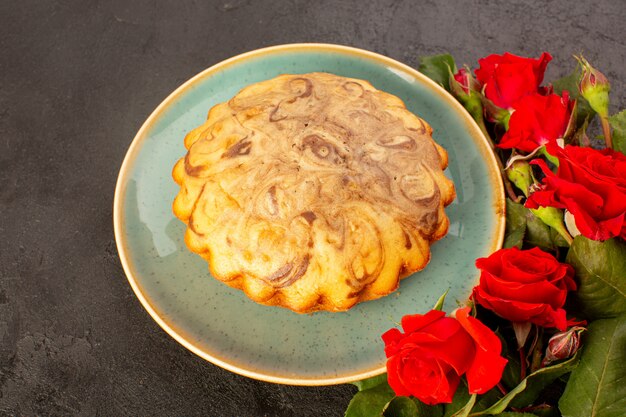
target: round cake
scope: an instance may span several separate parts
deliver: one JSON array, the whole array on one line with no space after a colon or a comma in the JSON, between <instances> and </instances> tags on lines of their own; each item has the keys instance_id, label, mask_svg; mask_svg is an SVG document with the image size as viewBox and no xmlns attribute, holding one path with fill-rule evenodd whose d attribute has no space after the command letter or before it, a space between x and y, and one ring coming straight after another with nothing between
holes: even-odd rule
<instances>
[{"instance_id":1,"label":"round cake","mask_svg":"<svg viewBox=\"0 0 626 417\"><path fill-rule=\"evenodd\" d=\"M212 276L243 292L257 303L281 306L300 313L322 310L343 311L362 301L379 298L397 289L401 279L425 267L430 260L430 244L447 233L449 221L443 209L455 198L454 184L442 173L447 165L447 152L432 139L432 130L426 122L410 112L399 98L374 88L369 82L325 73L311 73L299 75L284 75L248 86L227 102L216 105L209 112L206 122L189 133L184 140L188 153L174 166L173 177L181 187L173 205L175 215L187 225L185 241L189 249L208 261Z\"/></svg>"}]
</instances>

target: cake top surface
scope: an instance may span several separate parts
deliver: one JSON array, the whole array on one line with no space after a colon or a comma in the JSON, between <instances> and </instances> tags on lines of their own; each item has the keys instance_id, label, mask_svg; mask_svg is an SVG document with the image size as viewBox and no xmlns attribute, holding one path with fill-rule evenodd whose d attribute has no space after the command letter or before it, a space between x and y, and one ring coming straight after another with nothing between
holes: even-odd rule
<instances>
[{"instance_id":1,"label":"cake top surface","mask_svg":"<svg viewBox=\"0 0 626 417\"><path fill-rule=\"evenodd\" d=\"M257 285L237 284L249 293L266 285L273 298L278 290L306 280L317 298L335 297L327 287L338 281L344 298L355 298L366 287L382 276L395 276L394 290L399 276L416 269L407 258L418 250L427 263L429 255L428 243L440 237L444 223L447 231L447 220L442 208L454 198L453 185L441 172L447 164L447 154L432 139L430 126L407 110L399 98L375 89L369 82L323 73L285 75L247 87L230 100L211 109L207 122L186 136L185 144L189 151L173 174L182 187L174 209L179 218L187 221L192 237L187 239L193 251L206 254L215 275L224 280L256 280ZM298 290L306 298L304 288Z\"/></svg>"}]
</instances>

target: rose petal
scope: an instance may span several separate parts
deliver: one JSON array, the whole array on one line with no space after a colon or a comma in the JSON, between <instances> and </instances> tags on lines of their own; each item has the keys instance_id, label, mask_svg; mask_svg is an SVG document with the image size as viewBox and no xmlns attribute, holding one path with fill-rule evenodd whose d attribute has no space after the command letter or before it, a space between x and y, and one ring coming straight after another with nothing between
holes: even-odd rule
<instances>
[{"instance_id":1,"label":"rose petal","mask_svg":"<svg viewBox=\"0 0 626 417\"><path fill-rule=\"evenodd\" d=\"M478 258L475 263L477 268L482 270L486 270L491 272L494 274L499 275L501 271L502 264L501 259L502 255L505 251L505 249L500 249L492 254L488 257L484 258Z\"/></svg>"},{"instance_id":2,"label":"rose petal","mask_svg":"<svg viewBox=\"0 0 626 417\"><path fill-rule=\"evenodd\" d=\"M474 353L474 345L473 341L462 328L457 320L450 318L444 318L448 321L454 322L456 326L456 332L444 342L433 345L423 344L422 346L429 349L432 356L442 362L447 364L455 370L457 374L464 374L471 364Z\"/></svg>"},{"instance_id":3,"label":"rose petal","mask_svg":"<svg viewBox=\"0 0 626 417\"><path fill-rule=\"evenodd\" d=\"M500 356L501 350L501 343L499 338L486 326L478 320L469 315L470 308L461 308L456 311L455 316L461 325L476 342L476 353L474 360L467 373L468 387L471 394L481 394L486 392L495 386L500 380L507 360Z\"/></svg>"},{"instance_id":4,"label":"rose petal","mask_svg":"<svg viewBox=\"0 0 626 417\"><path fill-rule=\"evenodd\" d=\"M385 352L387 357L391 356L397 352L397 344L402 340L403 336L401 332L397 328L393 328L385 332L381 337L385 345Z\"/></svg>"},{"instance_id":5,"label":"rose petal","mask_svg":"<svg viewBox=\"0 0 626 417\"><path fill-rule=\"evenodd\" d=\"M409 366L405 367L405 372L411 376L411 394L426 404L433 405L443 403L450 403L461 379L454 371L450 371L442 364L437 361L418 361L418 366ZM416 378L413 378L414 375L420 375Z\"/></svg>"},{"instance_id":6,"label":"rose petal","mask_svg":"<svg viewBox=\"0 0 626 417\"><path fill-rule=\"evenodd\" d=\"M484 394L498 384L501 379L505 367L508 361L499 355L492 352L481 350L477 350L473 363L467 372L468 387L470 394Z\"/></svg>"},{"instance_id":7,"label":"rose petal","mask_svg":"<svg viewBox=\"0 0 626 417\"><path fill-rule=\"evenodd\" d=\"M546 175L542 182L542 190L530 194L525 206L532 209L541 206L548 206L567 209L573 216L578 229L585 237L596 240L605 240L612 237L626 235L626 157L622 154L609 149L600 151L587 147L567 146L563 148L554 147L549 149L559 160L559 166L556 174L550 172L544 162L536 161L531 162L540 166Z\"/></svg>"},{"instance_id":8,"label":"rose petal","mask_svg":"<svg viewBox=\"0 0 626 417\"><path fill-rule=\"evenodd\" d=\"M424 315L417 314L413 315L407 315L402 318L401 323L403 329L405 333L409 333L414 332L441 318L446 315L443 311L432 310Z\"/></svg>"},{"instance_id":9,"label":"rose petal","mask_svg":"<svg viewBox=\"0 0 626 417\"><path fill-rule=\"evenodd\" d=\"M476 302L500 316L508 320L515 322L531 322L546 328L555 327L562 330L565 322L565 310L560 308L554 309L548 304L539 304L527 303L520 301L511 301L493 297L483 292L478 288L474 294Z\"/></svg>"},{"instance_id":10,"label":"rose petal","mask_svg":"<svg viewBox=\"0 0 626 417\"><path fill-rule=\"evenodd\" d=\"M520 57L509 53L501 55L491 55L478 60L479 68L474 71L478 81L483 87L485 95L497 106L504 108L510 108L517 101L524 96L536 92L543 79L546 66L551 59L550 54L544 53L537 59Z\"/></svg>"},{"instance_id":11,"label":"rose petal","mask_svg":"<svg viewBox=\"0 0 626 417\"><path fill-rule=\"evenodd\" d=\"M567 293L567 289L556 285L548 280L532 283L517 283L504 280L494 277L490 277L486 284L481 286L483 290L488 291L489 295L496 298L500 298L512 301L519 301L531 303L544 303L552 305L554 307L563 307ZM560 279L557 283L561 283Z\"/></svg>"},{"instance_id":12,"label":"rose petal","mask_svg":"<svg viewBox=\"0 0 626 417\"><path fill-rule=\"evenodd\" d=\"M514 148L526 152L531 152L541 145L554 146L557 140L563 137L568 127L574 102L569 100L568 92L563 92L562 96L554 94L541 95L535 90L523 95L513 106L514 110L509 121L509 127L497 146L501 148Z\"/></svg>"},{"instance_id":13,"label":"rose petal","mask_svg":"<svg viewBox=\"0 0 626 417\"><path fill-rule=\"evenodd\" d=\"M398 396L408 396L412 393L405 387L400 378L400 370L402 369L403 361L402 357L398 356L393 356L388 359L386 364L387 372L387 377L389 385Z\"/></svg>"}]
</instances>

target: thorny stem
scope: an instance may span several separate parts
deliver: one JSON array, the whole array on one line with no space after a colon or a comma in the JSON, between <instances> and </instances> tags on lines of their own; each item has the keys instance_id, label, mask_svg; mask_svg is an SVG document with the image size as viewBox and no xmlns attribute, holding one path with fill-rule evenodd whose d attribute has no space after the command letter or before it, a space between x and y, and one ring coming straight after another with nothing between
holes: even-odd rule
<instances>
[{"instance_id":1,"label":"thorny stem","mask_svg":"<svg viewBox=\"0 0 626 417\"><path fill-rule=\"evenodd\" d=\"M603 132L606 146L611 149L612 149L612 139L610 126L609 124L608 117L600 117Z\"/></svg>"},{"instance_id":2,"label":"thorny stem","mask_svg":"<svg viewBox=\"0 0 626 417\"><path fill-rule=\"evenodd\" d=\"M497 387L502 394L503 395L507 395L508 392L504 387L501 382L498 382Z\"/></svg>"}]
</instances>

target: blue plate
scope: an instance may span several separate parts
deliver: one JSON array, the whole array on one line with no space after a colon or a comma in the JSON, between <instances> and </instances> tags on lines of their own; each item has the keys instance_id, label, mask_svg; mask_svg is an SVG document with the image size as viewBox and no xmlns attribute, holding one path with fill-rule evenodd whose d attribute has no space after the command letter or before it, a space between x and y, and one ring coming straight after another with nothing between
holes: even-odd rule
<instances>
[{"instance_id":1,"label":"blue plate","mask_svg":"<svg viewBox=\"0 0 626 417\"><path fill-rule=\"evenodd\" d=\"M148 118L133 141L122 165L115 194L114 221L118 249L129 282L144 307L165 331L190 350L211 362L237 373L266 381L302 385L322 385L351 382L384 372L385 356L380 335L398 322L403 315L427 312L443 292L450 290L445 307L448 312L465 302L478 277L474 264L476 258L486 256L501 247L504 230L504 192L496 163L487 141L466 111L443 89L412 68L375 53L342 46L318 44L296 44L266 48L237 56L205 70L174 91ZM304 73L318 71L368 80L377 88L400 97L411 111L423 118L434 128L434 139L449 152L449 167L446 173L455 182L457 198L446 210L451 222L447 236L433 245L431 263L422 271L402 281L399 290L384 298L359 304L347 312L300 315L283 308L258 305L244 295L211 277L204 260L186 249L183 239L185 226L173 216L171 205L179 189L171 178L172 166L186 153L182 140L187 132L204 122L211 107L232 97L243 87L285 73Z\"/></svg>"}]
</instances>

